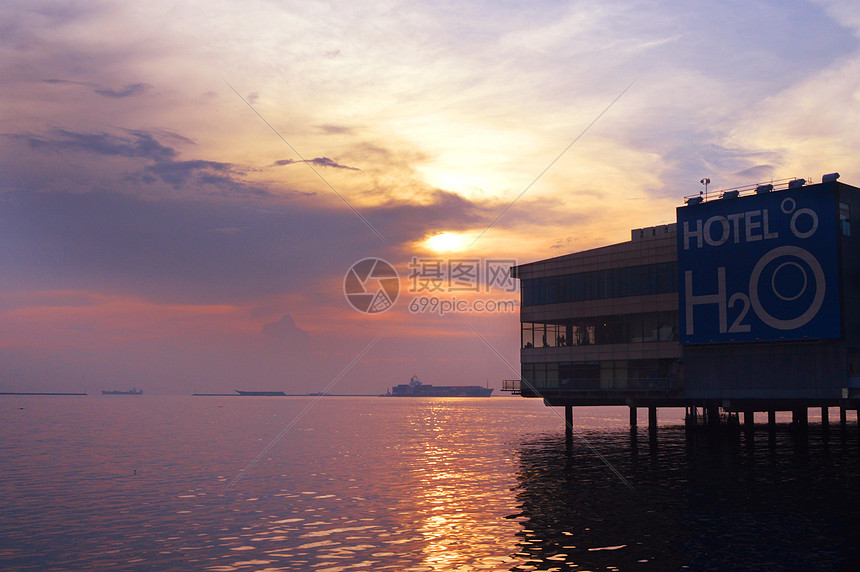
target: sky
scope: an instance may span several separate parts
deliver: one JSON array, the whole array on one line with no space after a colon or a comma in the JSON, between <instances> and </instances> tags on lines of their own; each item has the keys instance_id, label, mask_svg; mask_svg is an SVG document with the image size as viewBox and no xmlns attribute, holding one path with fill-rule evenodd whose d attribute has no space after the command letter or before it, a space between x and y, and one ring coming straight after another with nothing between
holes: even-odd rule
<instances>
[{"instance_id":1,"label":"sky","mask_svg":"<svg viewBox=\"0 0 860 572\"><path fill-rule=\"evenodd\" d=\"M674 222L675 208L708 177L711 191L793 177L819 182L822 174L838 171L846 183L860 186L860 5L851 1L784 1L365 2L50 2L9 0L0 4L0 391L73 391L141 387L148 393L228 392L237 389L377 394L416 375L425 383L496 386L519 375L519 294L495 272L500 268L628 240L630 229ZM397 297L386 311L358 311L344 292L354 263L380 258L396 271ZM358 287L373 293L391 276L366 263L358 265Z\"/></svg>"}]
</instances>

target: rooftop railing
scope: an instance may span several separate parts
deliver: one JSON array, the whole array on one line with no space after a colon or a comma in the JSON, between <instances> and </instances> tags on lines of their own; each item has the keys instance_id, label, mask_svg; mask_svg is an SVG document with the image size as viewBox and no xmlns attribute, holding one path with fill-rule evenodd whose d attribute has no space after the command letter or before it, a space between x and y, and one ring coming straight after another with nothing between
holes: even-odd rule
<instances>
[{"instance_id":1,"label":"rooftop railing","mask_svg":"<svg viewBox=\"0 0 860 572\"><path fill-rule=\"evenodd\" d=\"M685 196L684 203L688 205L700 204L704 202L723 199L728 200L746 195L757 194L774 191L785 190L789 188L803 187L809 180L792 177L782 179L772 180L765 182L744 186L730 187L725 189L700 191L699 193Z\"/></svg>"}]
</instances>

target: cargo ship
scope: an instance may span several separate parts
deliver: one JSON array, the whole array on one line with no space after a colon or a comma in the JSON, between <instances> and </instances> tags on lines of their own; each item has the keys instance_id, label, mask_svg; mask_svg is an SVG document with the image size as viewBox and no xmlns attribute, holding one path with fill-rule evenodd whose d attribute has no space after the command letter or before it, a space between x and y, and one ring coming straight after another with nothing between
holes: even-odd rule
<instances>
[{"instance_id":1,"label":"cargo ship","mask_svg":"<svg viewBox=\"0 0 860 572\"><path fill-rule=\"evenodd\" d=\"M413 376L408 384L401 384L393 387L387 396L426 397L490 397L494 388L476 386L435 386L423 383L419 381L417 376Z\"/></svg>"},{"instance_id":2,"label":"cargo ship","mask_svg":"<svg viewBox=\"0 0 860 572\"><path fill-rule=\"evenodd\" d=\"M240 396L285 396L286 394L282 391L260 391L238 390L233 390Z\"/></svg>"},{"instance_id":3,"label":"cargo ship","mask_svg":"<svg viewBox=\"0 0 860 572\"><path fill-rule=\"evenodd\" d=\"M143 393L142 389L133 388L130 390L102 390L102 395L142 395Z\"/></svg>"}]
</instances>

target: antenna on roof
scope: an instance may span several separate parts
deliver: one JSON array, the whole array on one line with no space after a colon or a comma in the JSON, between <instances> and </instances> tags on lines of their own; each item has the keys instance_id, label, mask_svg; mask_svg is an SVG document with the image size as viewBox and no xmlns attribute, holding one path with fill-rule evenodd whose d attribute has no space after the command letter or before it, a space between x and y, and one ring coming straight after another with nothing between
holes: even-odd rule
<instances>
[{"instance_id":1,"label":"antenna on roof","mask_svg":"<svg viewBox=\"0 0 860 572\"><path fill-rule=\"evenodd\" d=\"M700 181L701 184L705 186L705 200L707 200L707 196L708 186L711 182L709 178L702 178Z\"/></svg>"}]
</instances>

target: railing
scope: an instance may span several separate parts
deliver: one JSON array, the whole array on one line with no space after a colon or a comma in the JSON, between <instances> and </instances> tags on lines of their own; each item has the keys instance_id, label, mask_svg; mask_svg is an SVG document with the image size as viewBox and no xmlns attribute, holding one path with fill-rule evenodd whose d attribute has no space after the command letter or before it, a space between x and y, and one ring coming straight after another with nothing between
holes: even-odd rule
<instances>
[{"instance_id":1,"label":"railing","mask_svg":"<svg viewBox=\"0 0 860 572\"><path fill-rule=\"evenodd\" d=\"M502 386L501 391L505 392L509 392L514 395L521 394L521 382L520 378L515 380L502 380Z\"/></svg>"},{"instance_id":2,"label":"railing","mask_svg":"<svg viewBox=\"0 0 860 572\"><path fill-rule=\"evenodd\" d=\"M532 392L544 392L597 393L604 392L608 393L627 392L671 392L679 390L681 386L678 380L674 380L670 378L660 377L656 378L631 378L622 383L613 384L609 386L603 386L599 380L583 380L565 381L551 385L538 382L533 385L520 379L512 380L503 380L501 391L510 393L514 395L521 395L524 386Z\"/></svg>"},{"instance_id":3,"label":"railing","mask_svg":"<svg viewBox=\"0 0 860 572\"><path fill-rule=\"evenodd\" d=\"M689 199L702 197L702 202L706 202L723 198L724 194L729 193L726 198L742 196L746 194L754 194L759 187L765 187L770 185L770 190L774 191L787 189L792 181L801 180L795 177L781 179L768 181L764 183L758 183L750 185L733 187L685 196L684 201L686 205ZM803 180L802 185L810 182L810 180Z\"/></svg>"}]
</instances>

